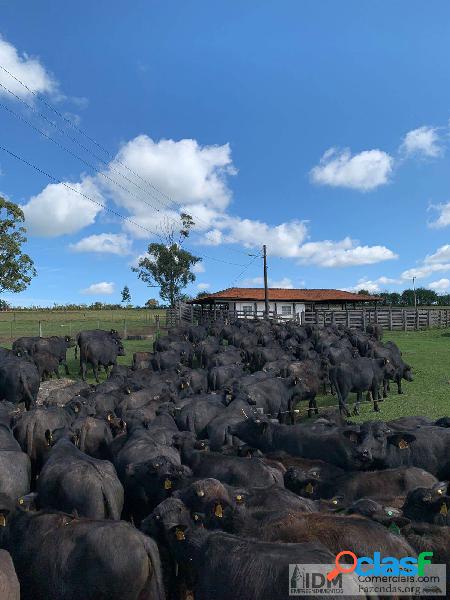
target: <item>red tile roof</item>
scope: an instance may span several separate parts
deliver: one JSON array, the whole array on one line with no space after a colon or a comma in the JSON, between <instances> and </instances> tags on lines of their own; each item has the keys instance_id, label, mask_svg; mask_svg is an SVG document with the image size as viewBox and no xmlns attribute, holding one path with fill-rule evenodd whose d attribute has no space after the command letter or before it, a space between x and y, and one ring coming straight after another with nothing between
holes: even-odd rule
<instances>
[{"instance_id":1,"label":"red tile roof","mask_svg":"<svg viewBox=\"0 0 450 600\"><path fill-rule=\"evenodd\" d=\"M289 301L296 302L331 302L335 301L364 302L379 300L381 299L375 296L371 296L333 289L299 289L269 288L268 292L269 300ZM227 300L264 301L264 288L230 288L214 293L206 295L191 301L193 303L206 303L210 300Z\"/></svg>"}]
</instances>

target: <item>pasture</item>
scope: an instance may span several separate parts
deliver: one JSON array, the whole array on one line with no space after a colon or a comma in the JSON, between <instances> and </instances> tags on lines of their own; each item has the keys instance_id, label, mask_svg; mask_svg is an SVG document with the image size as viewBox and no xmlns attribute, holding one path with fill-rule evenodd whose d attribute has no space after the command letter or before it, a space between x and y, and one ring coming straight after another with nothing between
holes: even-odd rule
<instances>
[{"instance_id":1,"label":"pasture","mask_svg":"<svg viewBox=\"0 0 450 600\"><path fill-rule=\"evenodd\" d=\"M116 329L122 336L131 335L149 335L153 334L158 325L158 317L163 327L165 323L165 309L129 309L125 308L116 310L76 310L72 311L42 310L28 310L0 312L0 341L3 345L23 336L31 336L72 335L81 330L92 329Z\"/></svg>"}]
</instances>

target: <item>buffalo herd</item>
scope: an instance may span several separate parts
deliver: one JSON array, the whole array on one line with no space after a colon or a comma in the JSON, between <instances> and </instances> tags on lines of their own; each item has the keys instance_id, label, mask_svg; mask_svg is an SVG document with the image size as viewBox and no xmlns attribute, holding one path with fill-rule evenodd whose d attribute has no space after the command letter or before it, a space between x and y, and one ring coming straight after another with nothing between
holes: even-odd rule
<instances>
[{"instance_id":1,"label":"buffalo herd","mask_svg":"<svg viewBox=\"0 0 450 600\"><path fill-rule=\"evenodd\" d=\"M19 338L10 350L0 349L0 600L235 600L288 600L290 564L331 564L342 549L366 557L376 552L399 559L426 551L434 552L433 561L450 566L450 418L405 417L382 421L383 400L391 393L402 414L408 414L407 399L402 397L402 382L414 379L396 344L382 341L382 329L373 324L364 331L336 326L322 327L244 318L231 323L217 321L206 325L180 325L155 341L152 351L134 353L131 367L116 364L125 351L117 331L82 331L74 341L68 337ZM66 352L73 347L80 358L80 378L38 400L39 382L58 374L61 364L68 374ZM371 421L351 420L364 400L379 414ZM326 394L332 407L319 413L316 396ZM92 368L97 386L85 382L88 367ZM103 367L107 377L99 384L99 370Z\"/></svg>"}]
</instances>

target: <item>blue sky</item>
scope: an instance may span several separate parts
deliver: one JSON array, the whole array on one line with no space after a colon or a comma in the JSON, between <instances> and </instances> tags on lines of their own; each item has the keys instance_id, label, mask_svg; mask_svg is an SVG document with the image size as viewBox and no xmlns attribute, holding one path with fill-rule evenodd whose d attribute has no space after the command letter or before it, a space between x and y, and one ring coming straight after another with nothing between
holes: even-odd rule
<instances>
[{"instance_id":1,"label":"blue sky","mask_svg":"<svg viewBox=\"0 0 450 600\"><path fill-rule=\"evenodd\" d=\"M389 290L408 288L414 275L417 283L446 293L450 288L450 186L448 174L450 134L449 4L444 1L335 1L137 1L130 3L111 1L24 2L20 5L0 0L0 64L28 86L28 90L0 68L0 144L66 184L56 184L0 149L0 193L24 206L29 234L28 248L39 274L25 293L3 296L18 305L60 302L119 301L121 288L127 284L137 305L158 293L148 288L129 270L160 230L163 217L173 223L181 205L198 221L188 246L204 260L189 293L238 285L261 285L262 261L249 258L264 242L268 244L270 276L272 286ZM25 119L80 157L82 162L28 126ZM49 104L100 144L102 148L60 119ZM101 208L96 202L128 218L128 222Z\"/></svg>"}]
</instances>

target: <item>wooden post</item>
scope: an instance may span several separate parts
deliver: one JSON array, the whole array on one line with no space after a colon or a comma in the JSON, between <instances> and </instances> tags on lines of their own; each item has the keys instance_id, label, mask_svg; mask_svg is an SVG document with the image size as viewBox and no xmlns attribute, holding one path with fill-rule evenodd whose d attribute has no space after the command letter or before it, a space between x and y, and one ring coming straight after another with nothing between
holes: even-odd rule
<instances>
[{"instance_id":1,"label":"wooden post","mask_svg":"<svg viewBox=\"0 0 450 600\"><path fill-rule=\"evenodd\" d=\"M42 334L42 323L43 322L39 321L39 337L43 337Z\"/></svg>"},{"instance_id":2,"label":"wooden post","mask_svg":"<svg viewBox=\"0 0 450 600\"><path fill-rule=\"evenodd\" d=\"M393 322L392 307L390 307L389 312L389 330L392 331L393 327Z\"/></svg>"},{"instance_id":3,"label":"wooden post","mask_svg":"<svg viewBox=\"0 0 450 600\"><path fill-rule=\"evenodd\" d=\"M366 329L366 315L364 307L362 310L362 330L365 331Z\"/></svg>"},{"instance_id":4,"label":"wooden post","mask_svg":"<svg viewBox=\"0 0 450 600\"><path fill-rule=\"evenodd\" d=\"M124 320L124 327L123 336L125 340L127 337L127 322L125 318Z\"/></svg>"},{"instance_id":5,"label":"wooden post","mask_svg":"<svg viewBox=\"0 0 450 600\"><path fill-rule=\"evenodd\" d=\"M347 327L350 328L350 313L348 309L346 311L346 317Z\"/></svg>"},{"instance_id":6,"label":"wooden post","mask_svg":"<svg viewBox=\"0 0 450 600\"><path fill-rule=\"evenodd\" d=\"M403 325L404 331L407 331L407 322L406 311L407 310L403 309Z\"/></svg>"},{"instance_id":7,"label":"wooden post","mask_svg":"<svg viewBox=\"0 0 450 600\"><path fill-rule=\"evenodd\" d=\"M430 328L431 328L431 309L427 309L427 327Z\"/></svg>"}]
</instances>

